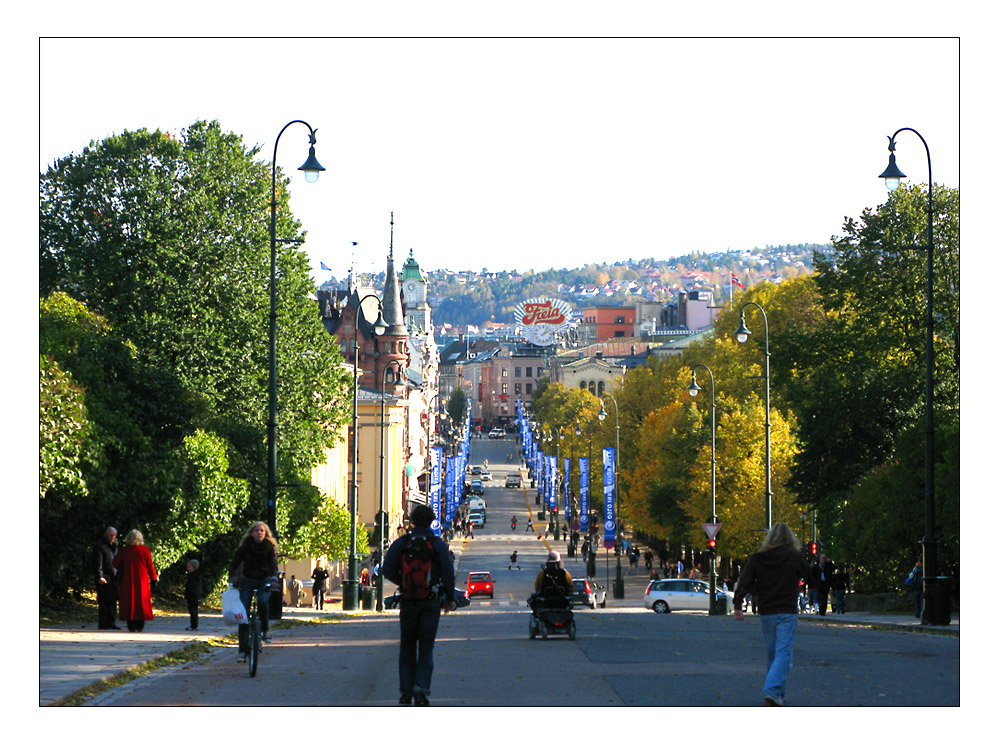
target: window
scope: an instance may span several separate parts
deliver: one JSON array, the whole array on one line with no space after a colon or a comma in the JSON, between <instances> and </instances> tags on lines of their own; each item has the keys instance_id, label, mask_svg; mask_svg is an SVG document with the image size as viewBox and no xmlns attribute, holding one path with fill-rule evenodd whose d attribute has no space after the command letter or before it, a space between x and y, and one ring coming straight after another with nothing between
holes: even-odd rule
<instances>
[{"instance_id":1,"label":"window","mask_svg":"<svg viewBox=\"0 0 1000 750\"><path fill-rule=\"evenodd\" d=\"M689 581L669 581L664 584L664 590L673 591L686 591Z\"/></svg>"},{"instance_id":2,"label":"window","mask_svg":"<svg viewBox=\"0 0 1000 750\"><path fill-rule=\"evenodd\" d=\"M530 367L526 367L526 377L532 377L532 367L528 366Z\"/></svg>"},{"instance_id":3,"label":"window","mask_svg":"<svg viewBox=\"0 0 1000 750\"><path fill-rule=\"evenodd\" d=\"M530 395L531 394L533 389L533 385L531 383L527 383L526 386L526 395Z\"/></svg>"},{"instance_id":4,"label":"window","mask_svg":"<svg viewBox=\"0 0 1000 750\"><path fill-rule=\"evenodd\" d=\"M516 382L514 386L515 390L514 391L515 395L520 395L522 391L522 388L521 383Z\"/></svg>"},{"instance_id":5,"label":"window","mask_svg":"<svg viewBox=\"0 0 1000 750\"><path fill-rule=\"evenodd\" d=\"M505 382L501 384L501 393L505 395L508 393L508 383Z\"/></svg>"},{"instance_id":6,"label":"window","mask_svg":"<svg viewBox=\"0 0 1000 750\"><path fill-rule=\"evenodd\" d=\"M586 390L587 388L587 383L585 380L581 380L579 385L580 389Z\"/></svg>"},{"instance_id":7,"label":"window","mask_svg":"<svg viewBox=\"0 0 1000 750\"><path fill-rule=\"evenodd\" d=\"M501 377L503 378L507 378L508 376L508 371L506 367L502 367L504 368L501 368Z\"/></svg>"},{"instance_id":8,"label":"window","mask_svg":"<svg viewBox=\"0 0 1000 750\"><path fill-rule=\"evenodd\" d=\"M624 316L615 316L614 324L624 324L625 320Z\"/></svg>"},{"instance_id":9,"label":"window","mask_svg":"<svg viewBox=\"0 0 1000 750\"><path fill-rule=\"evenodd\" d=\"M517 377L521 377L521 369L523 369L519 366L515 366L514 369L514 376Z\"/></svg>"}]
</instances>

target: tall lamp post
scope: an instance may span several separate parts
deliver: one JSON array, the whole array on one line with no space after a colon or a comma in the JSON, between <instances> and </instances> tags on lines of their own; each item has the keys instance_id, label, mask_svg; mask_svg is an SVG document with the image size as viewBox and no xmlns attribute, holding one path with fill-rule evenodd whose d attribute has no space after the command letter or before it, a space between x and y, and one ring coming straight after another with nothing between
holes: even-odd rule
<instances>
[{"instance_id":1,"label":"tall lamp post","mask_svg":"<svg viewBox=\"0 0 1000 750\"><path fill-rule=\"evenodd\" d=\"M769 333L766 313L758 303L750 301L741 306L740 310L741 320L740 325L734 334L739 343L745 343L752 332L747 328L745 318L745 308L752 305L759 310L763 318L765 330L764 372L763 377L765 388L765 478L766 482L765 491L765 530L770 530L772 523L771 457L771 447L770 434L771 430L769 384L770 380L769 367L770 352L769 347Z\"/></svg>"},{"instance_id":2,"label":"tall lamp post","mask_svg":"<svg viewBox=\"0 0 1000 750\"><path fill-rule=\"evenodd\" d=\"M352 432L353 447L352 454L352 472L349 513L351 521L349 546L348 577L343 583L343 600L342 607L344 611L357 610L359 603L357 545L358 482L357 475L359 437L358 425L359 340L359 325L364 302L370 298L378 302L378 317L373 326L374 334L378 336L383 334L388 326L382 316L382 304L376 294L368 294L359 299L355 316L354 349Z\"/></svg>"},{"instance_id":3,"label":"tall lamp post","mask_svg":"<svg viewBox=\"0 0 1000 750\"><path fill-rule=\"evenodd\" d=\"M712 399L711 406L711 514L709 523L717 524L716 505L716 422L715 417L716 409L714 375L710 367L702 364L697 364L690 367L692 380L688 388L689 395L693 398L697 397L701 390L696 381L696 368L702 368L709 373ZM720 612L716 595L717 577L717 567L716 550L712 548L710 562L710 584L709 615L726 614L726 612Z\"/></svg>"},{"instance_id":4,"label":"tall lamp post","mask_svg":"<svg viewBox=\"0 0 1000 750\"><path fill-rule=\"evenodd\" d=\"M616 408L616 433L614 479L615 497L615 508L616 542L621 535L619 507L621 501L618 488L620 433L619 408L616 399L610 392L605 392L605 397L611 398ZM621 555L624 551L623 546L616 552L616 577L613 592L613 599L624 599L624 581L622 576ZM599 420L603 421L607 416L602 398L601 408L598 414Z\"/></svg>"},{"instance_id":5,"label":"tall lamp post","mask_svg":"<svg viewBox=\"0 0 1000 750\"><path fill-rule=\"evenodd\" d=\"M278 143L282 134L291 124L300 123L309 128L309 154L307 160L298 170L303 171L307 182L312 183L316 182L320 172L325 170L315 157L316 130L303 120L293 120L283 127L276 138L272 162L272 184L270 208L270 273L269 288L270 302L269 325L269 374L267 444L268 464L267 495L267 514L268 524L273 533L277 534L276 522L277 466L277 284L277 258L276 215L277 211L276 188L276 162ZM298 243L298 239L282 239L281 242Z\"/></svg>"},{"instance_id":6,"label":"tall lamp post","mask_svg":"<svg viewBox=\"0 0 1000 750\"><path fill-rule=\"evenodd\" d=\"M927 155L928 173L927 244L926 300L925 409L925 526L923 541L924 597L923 624L942 625L950 624L950 610L947 578L938 576L937 543L935 525L935 474L934 470L935 438L933 403L934 370L933 281L934 264L933 215L933 184L930 153L927 142L919 132L912 128L905 127L898 130L889 138L890 161L887 167L879 177L884 179L887 189L891 192L895 191L906 176L897 167L895 161L896 138L901 132L908 131L914 133L923 143Z\"/></svg>"},{"instance_id":7,"label":"tall lamp post","mask_svg":"<svg viewBox=\"0 0 1000 750\"><path fill-rule=\"evenodd\" d=\"M376 611L380 612L384 610L383 598L384 580L382 565L385 551L385 529L387 522L384 505L384 494L385 456L384 452L386 423L385 418L385 380L390 368L396 368L396 378L392 385L394 389L405 387L406 383L403 377L403 367L401 362L391 361L382 369L380 382L381 388L380 440L379 509L377 519L377 556L378 572L376 582Z\"/></svg>"}]
</instances>

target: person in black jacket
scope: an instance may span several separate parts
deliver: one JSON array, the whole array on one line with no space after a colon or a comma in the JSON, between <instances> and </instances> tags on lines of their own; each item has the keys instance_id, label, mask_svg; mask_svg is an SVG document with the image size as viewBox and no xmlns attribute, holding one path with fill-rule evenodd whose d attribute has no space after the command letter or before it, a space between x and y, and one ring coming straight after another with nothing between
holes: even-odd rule
<instances>
[{"instance_id":1,"label":"person in black jacket","mask_svg":"<svg viewBox=\"0 0 1000 750\"><path fill-rule=\"evenodd\" d=\"M771 528L761 548L751 555L739 578L734 597L734 616L737 621L744 621L742 602L748 591L753 591L762 626L767 653L767 671L763 691L764 700L770 706L783 706L787 679L792 665L793 642L797 623L799 581L808 575L809 568L800 550L800 543L788 525L778 521Z\"/></svg>"},{"instance_id":2,"label":"person in black jacket","mask_svg":"<svg viewBox=\"0 0 1000 750\"><path fill-rule=\"evenodd\" d=\"M190 617L190 624L185 630L193 631L198 629L198 609L202 596L202 587L201 574L199 570L200 564L198 560L192 559L187 562L186 567L185 599L187 604Z\"/></svg>"},{"instance_id":3,"label":"person in black jacket","mask_svg":"<svg viewBox=\"0 0 1000 750\"><path fill-rule=\"evenodd\" d=\"M825 617L829 601L829 597L833 582L834 572L835 572L833 562L828 559L825 554L820 554L818 561L814 566L813 573L814 578L817 582L819 614Z\"/></svg>"},{"instance_id":4,"label":"person in black jacket","mask_svg":"<svg viewBox=\"0 0 1000 750\"><path fill-rule=\"evenodd\" d=\"M427 706L433 668L433 650L442 609L452 611L456 609L453 565L447 544L435 536L431 528L436 518L431 506L418 505L409 513L413 528L411 532L395 540L386 553L383 570L385 578L404 589L400 605L400 644L399 667L400 705ZM436 554L439 580L430 582L437 586L437 595L421 600L408 598L403 579L403 557L412 537L431 540L432 552Z\"/></svg>"},{"instance_id":5,"label":"person in black jacket","mask_svg":"<svg viewBox=\"0 0 1000 750\"><path fill-rule=\"evenodd\" d=\"M113 561L117 552L117 532L115 528L108 527L95 547L95 583L98 607L98 629L122 629L114 623L117 617L118 583L117 571L114 567Z\"/></svg>"},{"instance_id":6,"label":"person in black jacket","mask_svg":"<svg viewBox=\"0 0 1000 750\"><path fill-rule=\"evenodd\" d=\"M264 589L265 584L275 584L278 571L277 564L277 546L270 529L266 523L259 521L253 524L243 538L229 567L229 582L239 587L241 602L249 614L253 589L258 589L258 612L261 622L261 629L264 640L269 641L269 591ZM238 628L239 648L239 661L245 661L248 645L248 624L240 624Z\"/></svg>"}]
</instances>

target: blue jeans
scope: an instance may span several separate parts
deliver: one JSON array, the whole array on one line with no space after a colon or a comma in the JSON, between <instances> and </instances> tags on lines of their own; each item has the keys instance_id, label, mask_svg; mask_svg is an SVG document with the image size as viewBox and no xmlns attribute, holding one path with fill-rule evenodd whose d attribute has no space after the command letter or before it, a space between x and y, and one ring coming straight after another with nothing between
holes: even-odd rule
<instances>
[{"instance_id":1,"label":"blue jeans","mask_svg":"<svg viewBox=\"0 0 1000 750\"><path fill-rule=\"evenodd\" d=\"M793 614L760 615L767 654L767 673L762 694L784 698L786 681L792 666L793 641L797 625L797 615Z\"/></svg>"},{"instance_id":2,"label":"blue jeans","mask_svg":"<svg viewBox=\"0 0 1000 750\"><path fill-rule=\"evenodd\" d=\"M399 661L399 675L400 693L405 694L423 693L429 695L433 666L433 650L441 612L441 603L437 598L424 602L403 602L400 609L400 627L401 635Z\"/></svg>"},{"instance_id":3,"label":"blue jeans","mask_svg":"<svg viewBox=\"0 0 1000 750\"><path fill-rule=\"evenodd\" d=\"M240 599L249 617L252 593L255 588L259 589L258 594L258 615L261 622L261 634L267 633L269 629L269 609L268 604L270 591L261 589L268 580L258 580L242 578L239 583ZM240 624L238 628L239 651L246 652L248 648L249 624Z\"/></svg>"}]
</instances>

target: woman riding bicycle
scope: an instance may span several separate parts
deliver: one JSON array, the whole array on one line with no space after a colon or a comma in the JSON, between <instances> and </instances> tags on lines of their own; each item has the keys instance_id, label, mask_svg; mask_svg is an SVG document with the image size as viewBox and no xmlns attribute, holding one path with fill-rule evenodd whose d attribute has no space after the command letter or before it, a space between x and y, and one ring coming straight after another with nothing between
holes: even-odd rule
<instances>
[{"instance_id":1,"label":"woman riding bicycle","mask_svg":"<svg viewBox=\"0 0 1000 750\"><path fill-rule=\"evenodd\" d=\"M277 546L270 529L266 523L258 521L251 526L242 540L229 567L229 582L238 586L242 603L249 614L253 591L258 589L258 613L261 623L261 631L266 640L270 640L269 632L268 601L270 592L265 587L278 575L277 560ZM239 645L239 661L245 661L248 648L248 624L241 624L238 631Z\"/></svg>"}]
</instances>

